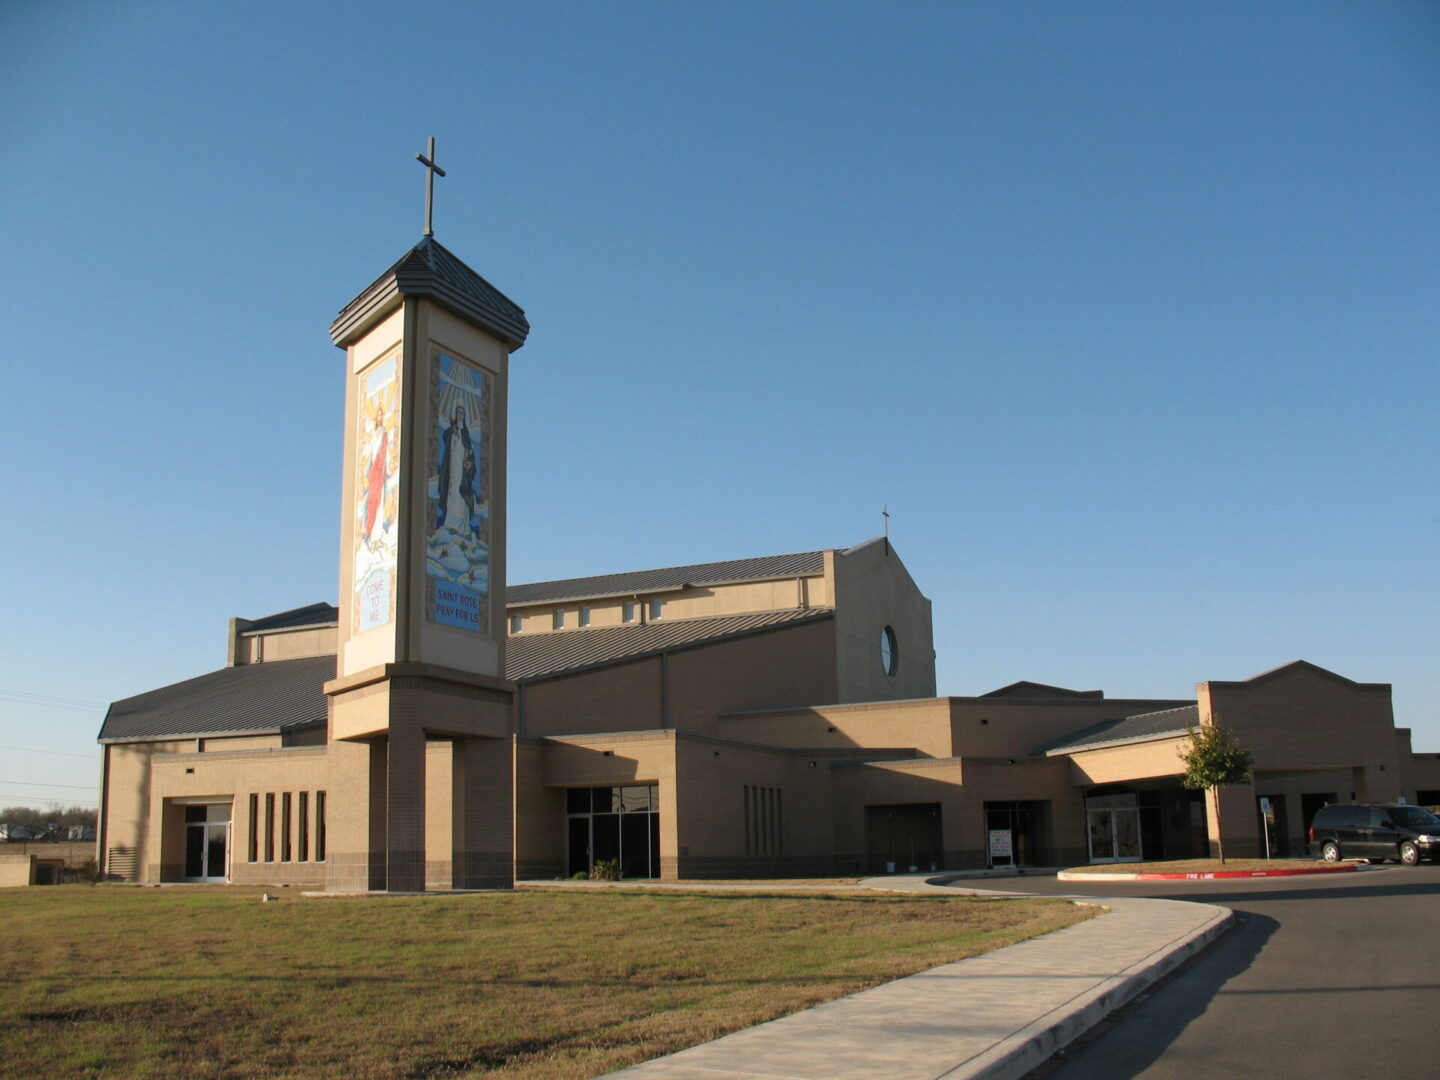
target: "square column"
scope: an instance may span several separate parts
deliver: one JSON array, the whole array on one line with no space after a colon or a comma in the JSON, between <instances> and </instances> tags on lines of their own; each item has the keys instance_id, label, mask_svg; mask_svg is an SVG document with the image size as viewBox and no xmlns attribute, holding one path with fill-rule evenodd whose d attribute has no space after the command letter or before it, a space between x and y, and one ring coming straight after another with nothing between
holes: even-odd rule
<instances>
[{"instance_id":1,"label":"square column","mask_svg":"<svg viewBox=\"0 0 1440 1080\"><path fill-rule=\"evenodd\" d=\"M420 892L430 883L445 888L509 888L513 883L513 684L426 664L390 664L327 684L332 703L329 727L333 826L327 889L337 892Z\"/></svg>"},{"instance_id":2,"label":"square column","mask_svg":"<svg viewBox=\"0 0 1440 1080\"><path fill-rule=\"evenodd\" d=\"M392 726L387 739L385 834L385 890L391 892L425 892L425 732L416 725Z\"/></svg>"},{"instance_id":3,"label":"square column","mask_svg":"<svg viewBox=\"0 0 1440 1080\"><path fill-rule=\"evenodd\" d=\"M451 826L453 850L452 887L456 889L492 889L513 887L513 741L508 738L470 738L456 740L453 745L452 804Z\"/></svg>"},{"instance_id":4,"label":"square column","mask_svg":"<svg viewBox=\"0 0 1440 1080\"><path fill-rule=\"evenodd\" d=\"M377 738L363 741L332 741L329 748L330 773L327 821L326 890L332 892L361 892L384 889L386 885L386 821L385 812L388 781L388 739Z\"/></svg>"}]
</instances>

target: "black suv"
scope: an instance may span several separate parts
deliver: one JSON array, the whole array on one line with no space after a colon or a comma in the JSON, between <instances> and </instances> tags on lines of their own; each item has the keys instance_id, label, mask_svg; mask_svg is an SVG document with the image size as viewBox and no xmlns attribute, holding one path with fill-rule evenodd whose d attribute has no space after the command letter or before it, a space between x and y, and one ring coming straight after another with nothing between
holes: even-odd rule
<instances>
[{"instance_id":1,"label":"black suv","mask_svg":"<svg viewBox=\"0 0 1440 1080\"><path fill-rule=\"evenodd\" d=\"M1316 813L1308 834L1308 851L1328 862L1349 858L1363 858L1374 864L1394 859L1407 865L1414 865L1423 859L1440 862L1440 819L1420 807L1407 805L1350 804L1326 806Z\"/></svg>"}]
</instances>

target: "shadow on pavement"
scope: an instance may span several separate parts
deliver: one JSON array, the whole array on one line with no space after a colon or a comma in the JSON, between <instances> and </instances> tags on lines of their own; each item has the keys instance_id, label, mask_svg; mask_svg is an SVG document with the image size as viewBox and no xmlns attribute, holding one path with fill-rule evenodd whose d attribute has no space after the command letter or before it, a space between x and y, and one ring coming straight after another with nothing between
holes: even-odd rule
<instances>
[{"instance_id":1,"label":"shadow on pavement","mask_svg":"<svg viewBox=\"0 0 1440 1080\"><path fill-rule=\"evenodd\" d=\"M1237 913L1237 926L1145 994L1106 1019L1102 1024L1028 1075L1025 1080L1122 1080L1137 1076L1161 1057L1191 1022L1206 1012L1212 1000L1229 981L1249 969L1280 925L1277 920L1258 915ZM1160 1001L1151 999L1162 987L1168 991ZM1213 902L1215 897L1185 897ZM1133 1019L1144 1022L1126 1023Z\"/></svg>"}]
</instances>

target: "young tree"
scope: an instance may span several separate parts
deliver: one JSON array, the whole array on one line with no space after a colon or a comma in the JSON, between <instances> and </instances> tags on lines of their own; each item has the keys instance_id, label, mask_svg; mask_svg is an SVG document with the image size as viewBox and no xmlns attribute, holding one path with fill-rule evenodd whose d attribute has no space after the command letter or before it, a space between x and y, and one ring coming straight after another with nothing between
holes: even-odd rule
<instances>
[{"instance_id":1,"label":"young tree","mask_svg":"<svg viewBox=\"0 0 1440 1080\"><path fill-rule=\"evenodd\" d=\"M1180 757L1186 767L1182 782L1184 788L1195 790L1209 789L1212 793L1218 854L1223 865L1225 861L1219 809L1219 788L1250 782L1253 756L1249 749L1242 747L1233 733L1217 724L1188 729L1190 740L1189 748L1181 751Z\"/></svg>"}]
</instances>

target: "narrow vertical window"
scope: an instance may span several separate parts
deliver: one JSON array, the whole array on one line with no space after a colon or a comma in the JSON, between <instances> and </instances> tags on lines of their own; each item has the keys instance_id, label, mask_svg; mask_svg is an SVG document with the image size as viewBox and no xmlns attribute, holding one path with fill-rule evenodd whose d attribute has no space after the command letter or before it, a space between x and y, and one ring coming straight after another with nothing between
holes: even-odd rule
<instances>
[{"instance_id":1,"label":"narrow vertical window","mask_svg":"<svg viewBox=\"0 0 1440 1080\"><path fill-rule=\"evenodd\" d=\"M274 862L275 805L275 798L273 793L266 793L265 798L265 825L264 862Z\"/></svg>"},{"instance_id":2,"label":"narrow vertical window","mask_svg":"<svg viewBox=\"0 0 1440 1080\"><path fill-rule=\"evenodd\" d=\"M649 602L649 608L648 617L652 620L657 620L662 619L664 602L657 600Z\"/></svg>"},{"instance_id":3,"label":"narrow vertical window","mask_svg":"<svg viewBox=\"0 0 1440 1080\"><path fill-rule=\"evenodd\" d=\"M755 849L755 789L747 783L744 787L744 854L751 855L760 854Z\"/></svg>"},{"instance_id":4,"label":"narrow vertical window","mask_svg":"<svg viewBox=\"0 0 1440 1080\"><path fill-rule=\"evenodd\" d=\"M307 862L309 858L309 792L301 791L298 795L298 823L297 827L298 847L298 861Z\"/></svg>"},{"instance_id":5,"label":"narrow vertical window","mask_svg":"<svg viewBox=\"0 0 1440 1080\"><path fill-rule=\"evenodd\" d=\"M626 601L623 605L623 622L628 623L636 622L637 612L637 604L632 601Z\"/></svg>"},{"instance_id":6,"label":"narrow vertical window","mask_svg":"<svg viewBox=\"0 0 1440 1080\"><path fill-rule=\"evenodd\" d=\"M783 790L776 788L775 793L775 807L776 855L784 854L783 809L782 802Z\"/></svg>"},{"instance_id":7,"label":"narrow vertical window","mask_svg":"<svg viewBox=\"0 0 1440 1080\"><path fill-rule=\"evenodd\" d=\"M281 861L288 862L292 860L292 795L289 791L281 795Z\"/></svg>"},{"instance_id":8,"label":"narrow vertical window","mask_svg":"<svg viewBox=\"0 0 1440 1080\"><path fill-rule=\"evenodd\" d=\"M583 607L579 609L578 625L582 627L587 627L591 625L591 609L588 607Z\"/></svg>"},{"instance_id":9,"label":"narrow vertical window","mask_svg":"<svg viewBox=\"0 0 1440 1080\"><path fill-rule=\"evenodd\" d=\"M326 791L316 791L315 796L315 861L325 861L326 857Z\"/></svg>"},{"instance_id":10,"label":"narrow vertical window","mask_svg":"<svg viewBox=\"0 0 1440 1080\"><path fill-rule=\"evenodd\" d=\"M258 794L251 793L248 799L248 861L253 863L258 861L259 823Z\"/></svg>"},{"instance_id":11,"label":"narrow vertical window","mask_svg":"<svg viewBox=\"0 0 1440 1080\"><path fill-rule=\"evenodd\" d=\"M556 609L552 614L552 629L563 629L565 624L565 613L561 610Z\"/></svg>"},{"instance_id":12,"label":"narrow vertical window","mask_svg":"<svg viewBox=\"0 0 1440 1080\"><path fill-rule=\"evenodd\" d=\"M510 632L513 634L520 634L522 625L522 617L519 615L512 615L510 618Z\"/></svg>"}]
</instances>

